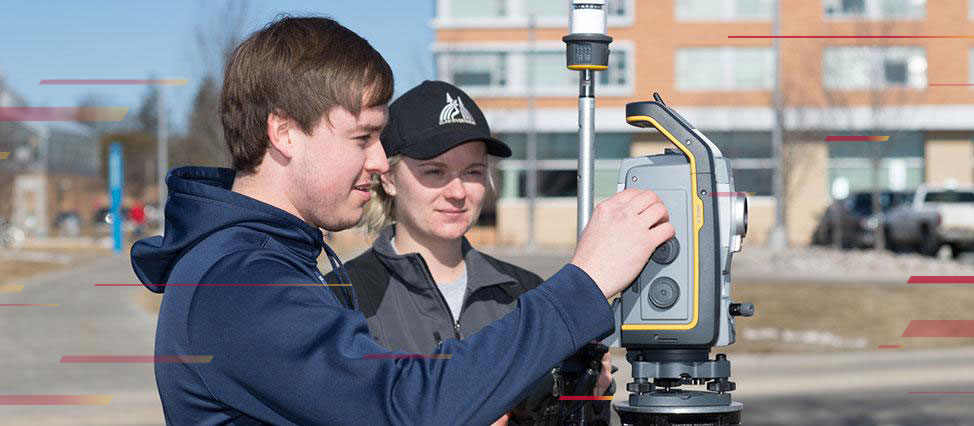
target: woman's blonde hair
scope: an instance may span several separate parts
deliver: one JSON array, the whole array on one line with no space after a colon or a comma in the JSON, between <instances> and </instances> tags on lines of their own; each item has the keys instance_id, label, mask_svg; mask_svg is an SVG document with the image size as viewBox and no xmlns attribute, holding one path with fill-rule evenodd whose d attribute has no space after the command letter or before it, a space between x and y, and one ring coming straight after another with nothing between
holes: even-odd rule
<instances>
[{"instance_id":1,"label":"woman's blonde hair","mask_svg":"<svg viewBox=\"0 0 974 426\"><path fill-rule=\"evenodd\" d=\"M372 196L363 208L363 214L358 226L363 228L366 233L374 235L379 233L383 228L394 223L395 219L394 202L394 196L386 193L381 183L380 175L376 174L372 176L370 191ZM492 156L487 155L487 179L486 183L488 196L495 193L494 181L495 167L496 162ZM393 169L402 159L402 155L398 154L388 158L389 168L388 173L392 173Z\"/></svg>"}]
</instances>

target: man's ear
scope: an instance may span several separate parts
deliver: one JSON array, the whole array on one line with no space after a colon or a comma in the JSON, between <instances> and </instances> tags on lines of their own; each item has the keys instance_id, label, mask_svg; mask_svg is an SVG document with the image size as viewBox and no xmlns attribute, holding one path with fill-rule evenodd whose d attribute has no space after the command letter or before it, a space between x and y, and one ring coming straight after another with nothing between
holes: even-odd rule
<instances>
[{"instance_id":1,"label":"man's ear","mask_svg":"<svg viewBox=\"0 0 974 426\"><path fill-rule=\"evenodd\" d=\"M267 132L270 143L270 148L276 151L285 158L289 160L292 158L294 151L294 144L290 137L289 132L292 126L292 121L285 116L276 112L272 112L268 114L267 123Z\"/></svg>"},{"instance_id":2,"label":"man's ear","mask_svg":"<svg viewBox=\"0 0 974 426\"><path fill-rule=\"evenodd\" d=\"M392 171L390 170L385 173L378 175L384 192L388 195L394 197L396 196L396 187L394 181L391 176Z\"/></svg>"}]
</instances>

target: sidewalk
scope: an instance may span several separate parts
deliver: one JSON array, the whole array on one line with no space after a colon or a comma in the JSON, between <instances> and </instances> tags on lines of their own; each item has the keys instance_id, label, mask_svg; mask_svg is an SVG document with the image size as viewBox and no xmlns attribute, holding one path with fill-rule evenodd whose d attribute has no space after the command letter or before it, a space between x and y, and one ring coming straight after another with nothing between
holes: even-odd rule
<instances>
[{"instance_id":1,"label":"sidewalk","mask_svg":"<svg viewBox=\"0 0 974 426\"><path fill-rule=\"evenodd\" d=\"M4 336L4 343L0 347L0 388L5 395L113 395L111 402L103 406L0 406L0 423L7 425L157 425L165 423L156 391L152 364L62 364L58 361L65 355L153 355L155 319L134 303L134 294L145 290L140 287L94 287L95 283L137 283L126 255L98 258L80 265L18 282L25 288L18 293L0 293L0 303L33 304L57 304L57 307L0 307L0 335Z\"/></svg>"}]
</instances>

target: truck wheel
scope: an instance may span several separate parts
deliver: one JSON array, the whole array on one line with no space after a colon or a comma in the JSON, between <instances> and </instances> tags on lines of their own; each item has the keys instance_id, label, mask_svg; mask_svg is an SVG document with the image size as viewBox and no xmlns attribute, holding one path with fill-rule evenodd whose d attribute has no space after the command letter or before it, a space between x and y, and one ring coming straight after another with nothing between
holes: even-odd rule
<instances>
[{"instance_id":1,"label":"truck wheel","mask_svg":"<svg viewBox=\"0 0 974 426\"><path fill-rule=\"evenodd\" d=\"M923 234L923 239L920 244L920 253L926 256L936 256L940 246L939 242L936 235L928 231Z\"/></svg>"},{"instance_id":2,"label":"truck wheel","mask_svg":"<svg viewBox=\"0 0 974 426\"><path fill-rule=\"evenodd\" d=\"M899 252L899 248L897 244L892 240L890 231L887 226L884 230L884 239L885 249L894 253Z\"/></svg>"},{"instance_id":3,"label":"truck wheel","mask_svg":"<svg viewBox=\"0 0 974 426\"><path fill-rule=\"evenodd\" d=\"M951 255L952 259L956 260L960 258L963 253L962 247L958 244L952 244L951 247Z\"/></svg>"}]
</instances>

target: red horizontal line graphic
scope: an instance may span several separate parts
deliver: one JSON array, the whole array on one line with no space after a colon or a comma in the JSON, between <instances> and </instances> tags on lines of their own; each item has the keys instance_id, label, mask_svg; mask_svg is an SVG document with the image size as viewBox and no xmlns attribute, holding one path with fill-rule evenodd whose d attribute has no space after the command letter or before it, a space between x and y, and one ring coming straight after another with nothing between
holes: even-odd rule
<instances>
[{"instance_id":1,"label":"red horizontal line graphic","mask_svg":"<svg viewBox=\"0 0 974 426\"><path fill-rule=\"evenodd\" d=\"M90 122L108 122L121 121L127 115L128 107L0 107L0 121L33 121Z\"/></svg>"},{"instance_id":2,"label":"red horizontal line graphic","mask_svg":"<svg viewBox=\"0 0 974 426\"><path fill-rule=\"evenodd\" d=\"M921 35L872 35L862 36L840 35L784 35L780 36L762 35L730 35L728 39L951 39L956 38L961 39L970 38L974 38L974 36L961 36L931 35L927 36Z\"/></svg>"},{"instance_id":3,"label":"red horizontal line graphic","mask_svg":"<svg viewBox=\"0 0 974 426\"><path fill-rule=\"evenodd\" d=\"M391 353L389 354L367 354L363 356L363 359L450 359L453 354L399 354Z\"/></svg>"},{"instance_id":4,"label":"red horizontal line graphic","mask_svg":"<svg viewBox=\"0 0 974 426\"><path fill-rule=\"evenodd\" d=\"M850 142L873 141L887 141L889 138L889 136L827 136L825 140L827 142Z\"/></svg>"},{"instance_id":5,"label":"red horizontal line graphic","mask_svg":"<svg viewBox=\"0 0 974 426\"><path fill-rule=\"evenodd\" d=\"M56 304L0 304L0 307L54 307L59 306Z\"/></svg>"},{"instance_id":6,"label":"red horizontal line graphic","mask_svg":"<svg viewBox=\"0 0 974 426\"><path fill-rule=\"evenodd\" d=\"M878 345L879 349L896 349L903 348L903 346L901 345Z\"/></svg>"},{"instance_id":7,"label":"red horizontal line graphic","mask_svg":"<svg viewBox=\"0 0 974 426\"><path fill-rule=\"evenodd\" d=\"M599 400L611 400L614 398L611 396L559 396L559 400L577 401L582 400L580 401Z\"/></svg>"},{"instance_id":8,"label":"red horizontal line graphic","mask_svg":"<svg viewBox=\"0 0 974 426\"><path fill-rule=\"evenodd\" d=\"M212 355L199 356L183 355L166 355L162 356L142 355L66 355L61 358L60 363L150 363L154 364L159 363L210 363L213 357Z\"/></svg>"},{"instance_id":9,"label":"red horizontal line graphic","mask_svg":"<svg viewBox=\"0 0 974 426\"><path fill-rule=\"evenodd\" d=\"M974 394L974 391L911 391L910 394Z\"/></svg>"},{"instance_id":10,"label":"red horizontal line graphic","mask_svg":"<svg viewBox=\"0 0 974 426\"><path fill-rule=\"evenodd\" d=\"M299 287L304 286L310 286L314 287L323 286L333 286L350 287L352 284L150 284L151 286L166 287L288 287L295 286ZM95 286L114 287L141 287L145 285L141 284L95 284Z\"/></svg>"},{"instance_id":11,"label":"red horizontal line graphic","mask_svg":"<svg viewBox=\"0 0 974 426\"><path fill-rule=\"evenodd\" d=\"M747 196L751 196L756 193L750 192L713 192L709 194L712 197L726 197L743 196L741 197Z\"/></svg>"},{"instance_id":12,"label":"red horizontal line graphic","mask_svg":"<svg viewBox=\"0 0 974 426\"><path fill-rule=\"evenodd\" d=\"M184 79L42 79L39 84L42 85L179 85L186 84L188 80Z\"/></svg>"},{"instance_id":13,"label":"red horizontal line graphic","mask_svg":"<svg viewBox=\"0 0 974 426\"><path fill-rule=\"evenodd\" d=\"M911 276L908 281L908 284L974 284L974 276Z\"/></svg>"},{"instance_id":14,"label":"red horizontal line graphic","mask_svg":"<svg viewBox=\"0 0 974 426\"><path fill-rule=\"evenodd\" d=\"M901 337L974 337L974 320L911 320Z\"/></svg>"},{"instance_id":15,"label":"red horizontal line graphic","mask_svg":"<svg viewBox=\"0 0 974 426\"><path fill-rule=\"evenodd\" d=\"M112 399L113 395L0 395L0 405L107 405Z\"/></svg>"}]
</instances>

